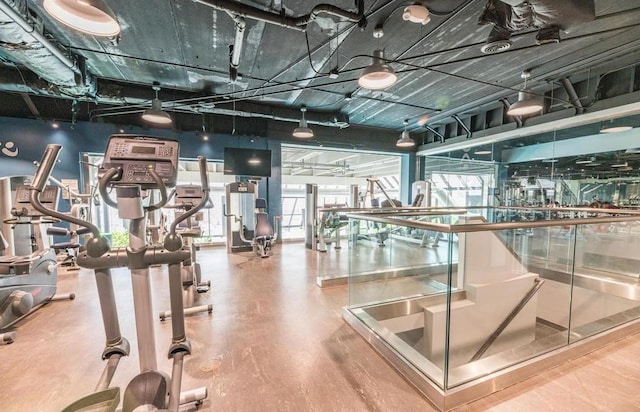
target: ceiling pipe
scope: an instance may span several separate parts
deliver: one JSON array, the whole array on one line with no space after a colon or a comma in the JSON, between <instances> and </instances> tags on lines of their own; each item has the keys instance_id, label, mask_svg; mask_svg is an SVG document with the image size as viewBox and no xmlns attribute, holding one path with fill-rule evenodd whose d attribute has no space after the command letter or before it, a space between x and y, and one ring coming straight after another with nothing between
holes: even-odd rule
<instances>
[{"instance_id":1,"label":"ceiling pipe","mask_svg":"<svg viewBox=\"0 0 640 412\"><path fill-rule=\"evenodd\" d=\"M236 15L230 14L235 22L235 38L234 43L231 47L230 68L229 67L230 80L234 83L236 82L238 74L238 68L242 50L244 41L244 35L246 24L244 17Z\"/></svg>"},{"instance_id":2,"label":"ceiling pipe","mask_svg":"<svg viewBox=\"0 0 640 412\"><path fill-rule=\"evenodd\" d=\"M364 15L364 0L356 0L356 5L358 9L357 13L350 12L329 4L320 4L314 7L309 15L299 17L295 20L297 25L306 27L311 22L317 18L321 14L326 14L338 17L344 20L358 23L358 26L363 30L366 26L366 18Z\"/></svg>"},{"instance_id":3,"label":"ceiling pipe","mask_svg":"<svg viewBox=\"0 0 640 412\"><path fill-rule=\"evenodd\" d=\"M579 97L578 96L573 85L569 79L565 77L561 78L560 77L560 81L567 93L571 103L574 107L576 111L576 115L583 114L584 112L584 108Z\"/></svg>"},{"instance_id":4,"label":"ceiling pipe","mask_svg":"<svg viewBox=\"0 0 640 412\"><path fill-rule=\"evenodd\" d=\"M445 138L443 134L439 133L437 130L432 127L428 125L423 126L429 131L439 138L441 144L445 142Z\"/></svg>"},{"instance_id":5,"label":"ceiling pipe","mask_svg":"<svg viewBox=\"0 0 640 412\"><path fill-rule=\"evenodd\" d=\"M4 0L0 0L0 11L3 12L17 24L27 33L46 48L53 55L68 68L77 73L78 69L75 63L66 56L56 47L51 43L10 6Z\"/></svg>"},{"instance_id":6,"label":"ceiling pipe","mask_svg":"<svg viewBox=\"0 0 640 412\"><path fill-rule=\"evenodd\" d=\"M191 0L197 3L238 16L255 20L303 32L306 31L307 24L314 20L320 14L328 14L339 17L352 22L358 22L360 27L366 26L366 18L364 15L364 5L362 0L357 0L358 8L358 13L354 13L337 7L332 5L321 4L314 7L310 14L298 17L291 17L283 14L270 12L251 6L228 0Z\"/></svg>"},{"instance_id":7,"label":"ceiling pipe","mask_svg":"<svg viewBox=\"0 0 640 412\"><path fill-rule=\"evenodd\" d=\"M467 126L459 117L459 116L454 114L452 117L465 131L466 133L466 137L467 139L472 137L472 131Z\"/></svg>"}]
</instances>

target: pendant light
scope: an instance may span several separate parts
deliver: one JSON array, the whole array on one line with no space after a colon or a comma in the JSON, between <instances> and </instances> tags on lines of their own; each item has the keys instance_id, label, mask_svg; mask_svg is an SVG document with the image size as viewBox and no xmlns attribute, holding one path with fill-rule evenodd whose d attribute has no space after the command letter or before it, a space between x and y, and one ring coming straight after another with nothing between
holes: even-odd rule
<instances>
[{"instance_id":1,"label":"pendant light","mask_svg":"<svg viewBox=\"0 0 640 412\"><path fill-rule=\"evenodd\" d=\"M96 36L107 37L112 37L117 36L120 32L120 25L115 17L101 0L44 0L43 6L47 13L59 22L78 31Z\"/></svg>"},{"instance_id":2,"label":"pendant light","mask_svg":"<svg viewBox=\"0 0 640 412\"><path fill-rule=\"evenodd\" d=\"M396 145L398 147L411 147L415 146L415 142L410 136L409 132L407 130L408 120L407 118L404 122L404 129L399 139L397 140Z\"/></svg>"},{"instance_id":3,"label":"pendant light","mask_svg":"<svg viewBox=\"0 0 640 412\"><path fill-rule=\"evenodd\" d=\"M314 137L314 133L312 129L307 126L307 122L305 118L306 106L301 106L300 110L302 114L299 124L299 126L294 129L292 135L297 138L302 138L306 139Z\"/></svg>"},{"instance_id":4,"label":"pendant light","mask_svg":"<svg viewBox=\"0 0 640 412\"><path fill-rule=\"evenodd\" d=\"M522 72L521 76L524 80L524 86L520 91L518 95L518 101L510 106L510 107L507 111L507 115L512 116L519 116L532 114L539 112L543 109L542 101L532 93L531 89L526 87L527 80L531 75L530 71L527 70Z\"/></svg>"},{"instance_id":5,"label":"pendant light","mask_svg":"<svg viewBox=\"0 0 640 412\"><path fill-rule=\"evenodd\" d=\"M397 77L393 68L385 63L384 54L384 50L375 50L371 65L365 68L362 72L358 80L359 86L365 89L372 90L380 90L385 89L393 85L397 81Z\"/></svg>"},{"instance_id":6,"label":"pendant light","mask_svg":"<svg viewBox=\"0 0 640 412\"><path fill-rule=\"evenodd\" d=\"M155 92L155 97L151 103L151 108L145 110L142 115L142 119L148 122L160 125L168 125L172 123L172 119L168 113L162 110L162 101L158 97L158 93L160 89L159 85L155 84L154 83L153 88Z\"/></svg>"}]
</instances>

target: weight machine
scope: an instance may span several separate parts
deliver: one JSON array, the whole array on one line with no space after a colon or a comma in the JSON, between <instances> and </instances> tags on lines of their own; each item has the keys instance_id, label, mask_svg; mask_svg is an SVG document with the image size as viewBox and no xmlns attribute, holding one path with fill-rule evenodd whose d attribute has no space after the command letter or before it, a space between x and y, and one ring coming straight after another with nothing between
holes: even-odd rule
<instances>
[{"instance_id":1,"label":"weight machine","mask_svg":"<svg viewBox=\"0 0 640 412\"><path fill-rule=\"evenodd\" d=\"M226 185L226 204L225 217L227 217L227 252L232 253L251 250L264 259L270 256L272 247L278 237L277 231L279 216L274 217L272 226L266 211L267 205L265 199L257 198L257 184L249 182L234 182Z\"/></svg>"}]
</instances>

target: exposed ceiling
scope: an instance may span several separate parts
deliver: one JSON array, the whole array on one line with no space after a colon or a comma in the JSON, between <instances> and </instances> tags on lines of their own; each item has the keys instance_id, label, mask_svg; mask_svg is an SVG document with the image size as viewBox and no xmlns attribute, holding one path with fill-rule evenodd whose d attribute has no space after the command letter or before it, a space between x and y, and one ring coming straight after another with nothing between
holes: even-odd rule
<instances>
[{"instance_id":1,"label":"exposed ceiling","mask_svg":"<svg viewBox=\"0 0 640 412\"><path fill-rule=\"evenodd\" d=\"M617 82L602 81L608 74L638 65L640 45L640 8L637 0L595 0L595 21L568 28L559 44L536 45L534 27L513 34L511 49L495 54L481 53L491 27L476 24L486 0L432 0L422 2L432 11L430 23L423 25L402 20L402 9L413 2L368 0L362 3L367 25L325 12L311 15L303 31L246 17L236 82L230 66L230 46L237 42L236 22L223 8L239 11L257 9L282 22L309 16L316 3L299 0L222 1L206 0L147 1L105 0L123 28L117 40L84 35L60 25L44 11L41 0L2 0L74 64L77 71L65 74L65 59L49 65L28 49L42 49L34 39L35 46L0 32L0 115L46 119L103 121L121 124L138 124L139 113L151 104L153 82L161 84L160 97L172 113L177 129L286 137L299 118L301 105L308 106L307 118L320 137L373 147L373 141L384 140L392 147L405 119L410 119L410 129L428 143L435 137L416 122L428 115L428 126L439 129L446 138L459 135L466 127L473 131L511 123L520 128L524 119L503 118L497 123L491 117L503 98L513 103L522 84L521 72L527 68L533 71L528 83L536 93L550 98L545 111L575 109L576 103L561 82L568 80L576 87L578 99L585 108L603 96L616 95ZM374 49L382 49L398 74L398 83L383 91L368 91L357 86L359 72L370 63ZM358 15L358 0L330 0L331 5L344 11L345 16ZM384 35L376 39L372 34L382 24ZM0 15L6 30L9 20Z\"/></svg>"},{"instance_id":2,"label":"exposed ceiling","mask_svg":"<svg viewBox=\"0 0 640 412\"><path fill-rule=\"evenodd\" d=\"M400 174L400 166L401 160L399 156L368 153L359 153L355 151L327 150L312 150L302 147L282 147L282 174L290 176L341 177L372 178L392 177L398 178Z\"/></svg>"}]
</instances>

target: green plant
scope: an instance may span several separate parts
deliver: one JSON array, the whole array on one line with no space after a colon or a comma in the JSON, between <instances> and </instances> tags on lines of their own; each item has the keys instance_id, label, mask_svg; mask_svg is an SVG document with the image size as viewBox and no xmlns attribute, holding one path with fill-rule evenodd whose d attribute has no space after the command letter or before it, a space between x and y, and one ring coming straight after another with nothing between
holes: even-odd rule
<instances>
[{"instance_id":1,"label":"green plant","mask_svg":"<svg viewBox=\"0 0 640 412\"><path fill-rule=\"evenodd\" d=\"M111 246L114 247L123 247L128 245L129 239L129 234L127 231L121 230L120 231L116 231L112 232L111 237L112 237L111 242Z\"/></svg>"}]
</instances>

